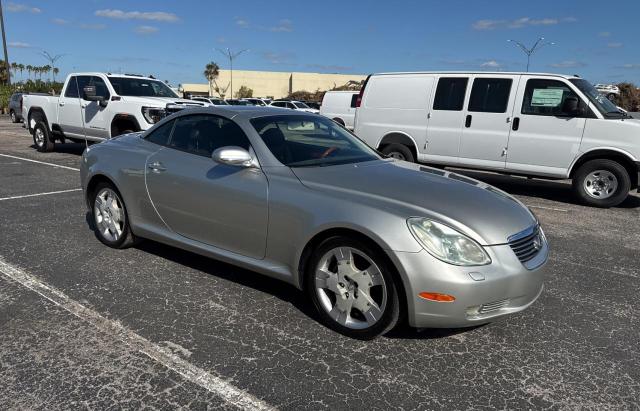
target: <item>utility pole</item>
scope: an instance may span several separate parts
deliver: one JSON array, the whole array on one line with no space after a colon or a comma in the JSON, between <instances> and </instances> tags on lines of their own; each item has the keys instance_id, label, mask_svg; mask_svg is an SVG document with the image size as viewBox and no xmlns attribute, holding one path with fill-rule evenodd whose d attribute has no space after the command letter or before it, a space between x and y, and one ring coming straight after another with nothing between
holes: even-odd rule
<instances>
[{"instance_id":1,"label":"utility pole","mask_svg":"<svg viewBox=\"0 0 640 411\"><path fill-rule=\"evenodd\" d=\"M6 68L7 74L7 84L10 85L11 83L11 79L10 66L8 58L8 54L7 47L5 31L3 11L2 1L0 0L0 22L2 37L4 53L4 60Z\"/></svg>"},{"instance_id":2,"label":"utility pole","mask_svg":"<svg viewBox=\"0 0 640 411\"><path fill-rule=\"evenodd\" d=\"M230 67L230 80L231 98L233 98L233 60L243 53L249 51L249 49L244 49L234 53L228 48L224 50L218 48L217 50L229 59Z\"/></svg>"},{"instance_id":3,"label":"utility pole","mask_svg":"<svg viewBox=\"0 0 640 411\"><path fill-rule=\"evenodd\" d=\"M543 47L547 45L556 45L552 42L545 42L544 37L540 37L534 44L531 48L526 47L523 43L510 39L506 41L513 43L527 55L527 64L526 71L529 72L531 54L532 55L537 51Z\"/></svg>"}]
</instances>

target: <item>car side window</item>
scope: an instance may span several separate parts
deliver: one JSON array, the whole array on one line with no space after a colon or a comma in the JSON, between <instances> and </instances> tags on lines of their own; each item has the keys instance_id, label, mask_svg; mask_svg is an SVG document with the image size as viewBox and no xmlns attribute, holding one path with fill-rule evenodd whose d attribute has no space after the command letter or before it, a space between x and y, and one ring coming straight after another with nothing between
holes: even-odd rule
<instances>
[{"instance_id":1,"label":"car side window","mask_svg":"<svg viewBox=\"0 0 640 411\"><path fill-rule=\"evenodd\" d=\"M562 111L565 100L569 97L579 98L575 92L566 84L560 81L555 80L537 79L531 79L527 81L524 95L521 113L528 115L551 116L564 116L567 114Z\"/></svg>"},{"instance_id":2,"label":"car side window","mask_svg":"<svg viewBox=\"0 0 640 411\"><path fill-rule=\"evenodd\" d=\"M435 110L452 111L462 111L468 82L468 78L455 77L453 78L446 78L444 77L439 79L434 100L433 109Z\"/></svg>"},{"instance_id":3,"label":"car side window","mask_svg":"<svg viewBox=\"0 0 640 411\"><path fill-rule=\"evenodd\" d=\"M498 78L476 78L473 84L469 104L468 111L473 112L502 113L506 113L512 85L512 79Z\"/></svg>"},{"instance_id":4,"label":"car side window","mask_svg":"<svg viewBox=\"0 0 640 411\"><path fill-rule=\"evenodd\" d=\"M222 147L231 146L237 146L248 150L250 146L248 138L239 126L231 120L216 116L210 115L190 115L177 118L176 123L169 143L169 147L201 156L210 157L215 150Z\"/></svg>"},{"instance_id":5,"label":"car side window","mask_svg":"<svg viewBox=\"0 0 640 411\"><path fill-rule=\"evenodd\" d=\"M293 103L286 103L286 107L290 109L295 109L295 107Z\"/></svg>"},{"instance_id":6,"label":"car side window","mask_svg":"<svg viewBox=\"0 0 640 411\"><path fill-rule=\"evenodd\" d=\"M160 126L154 130L145 137L146 140L159 145L166 146L168 145L175 122L175 119Z\"/></svg>"},{"instance_id":7,"label":"car side window","mask_svg":"<svg viewBox=\"0 0 640 411\"><path fill-rule=\"evenodd\" d=\"M64 96L70 98L77 98L79 97L77 85L77 80L75 76L71 77L70 77L66 87Z\"/></svg>"}]
</instances>

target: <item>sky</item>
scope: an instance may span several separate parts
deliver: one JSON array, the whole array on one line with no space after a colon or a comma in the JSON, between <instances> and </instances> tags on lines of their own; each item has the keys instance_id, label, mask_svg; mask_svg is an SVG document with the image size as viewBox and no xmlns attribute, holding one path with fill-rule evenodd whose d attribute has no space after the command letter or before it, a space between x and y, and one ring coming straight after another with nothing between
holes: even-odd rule
<instances>
[{"instance_id":1,"label":"sky","mask_svg":"<svg viewBox=\"0 0 640 411\"><path fill-rule=\"evenodd\" d=\"M230 62L216 49L247 50L234 61L234 69L364 74L395 71L454 70L525 71L526 55L507 39L517 40L530 47L540 36L556 44L543 46L531 57L531 71L578 74L594 83L640 82L640 43L638 25L640 18L640 0L618 0L608 7L605 2L591 0L537 1L505 0L390 1L310 0L237 0L233 1L175 0L132 1L112 0L3 0L3 7L10 61L34 65L47 65L41 51L63 56L56 62L62 76L75 71L105 71L152 75L173 84L206 82L202 73L207 62L214 61L226 70Z\"/></svg>"}]
</instances>

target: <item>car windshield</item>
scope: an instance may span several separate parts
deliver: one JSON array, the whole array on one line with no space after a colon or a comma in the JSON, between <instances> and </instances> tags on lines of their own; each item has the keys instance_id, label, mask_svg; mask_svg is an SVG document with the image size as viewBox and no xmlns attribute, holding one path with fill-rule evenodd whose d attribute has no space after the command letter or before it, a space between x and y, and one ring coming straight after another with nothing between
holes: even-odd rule
<instances>
[{"instance_id":1,"label":"car windshield","mask_svg":"<svg viewBox=\"0 0 640 411\"><path fill-rule=\"evenodd\" d=\"M144 97L161 97L178 98L175 92L164 83L160 81L141 78L119 77L108 77L116 93L121 96Z\"/></svg>"},{"instance_id":2,"label":"car windshield","mask_svg":"<svg viewBox=\"0 0 640 411\"><path fill-rule=\"evenodd\" d=\"M255 118L251 120L253 126L275 157L283 164L290 167L302 167L325 166L354 163L377 160L381 157L363 142L331 120L315 116L280 115Z\"/></svg>"},{"instance_id":3,"label":"car windshield","mask_svg":"<svg viewBox=\"0 0 640 411\"><path fill-rule=\"evenodd\" d=\"M620 117L625 115L616 107L617 106L604 96L589 82L583 79L571 79L570 81L582 92L587 96L592 105L606 117Z\"/></svg>"},{"instance_id":4,"label":"car windshield","mask_svg":"<svg viewBox=\"0 0 640 411\"><path fill-rule=\"evenodd\" d=\"M306 104L301 102L294 102L296 103L292 103L298 108L308 108L310 107Z\"/></svg>"}]
</instances>

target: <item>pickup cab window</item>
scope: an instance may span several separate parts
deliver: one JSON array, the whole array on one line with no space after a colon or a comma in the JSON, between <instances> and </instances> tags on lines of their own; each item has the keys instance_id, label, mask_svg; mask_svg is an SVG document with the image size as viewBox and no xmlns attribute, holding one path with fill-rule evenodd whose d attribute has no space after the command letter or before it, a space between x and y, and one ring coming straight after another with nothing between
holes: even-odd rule
<instances>
[{"instance_id":1,"label":"pickup cab window","mask_svg":"<svg viewBox=\"0 0 640 411\"><path fill-rule=\"evenodd\" d=\"M79 96L78 92L77 81L75 76L71 76L73 77L70 77L65 90L64 96L68 98L78 98Z\"/></svg>"}]
</instances>

